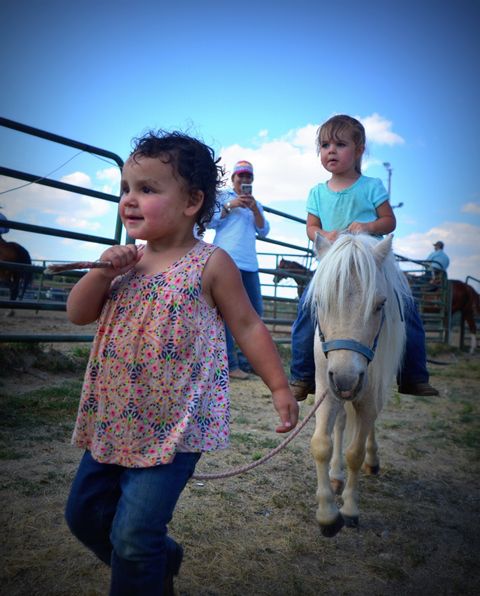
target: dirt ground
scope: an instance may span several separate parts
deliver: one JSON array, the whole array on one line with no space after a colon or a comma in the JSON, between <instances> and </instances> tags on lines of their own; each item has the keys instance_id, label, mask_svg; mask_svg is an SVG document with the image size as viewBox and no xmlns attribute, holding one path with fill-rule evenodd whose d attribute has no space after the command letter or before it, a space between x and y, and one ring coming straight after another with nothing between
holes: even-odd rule
<instances>
[{"instance_id":1,"label":"dirt ground","mask_svg":"<svg viewBox=\"0 0 480 596\"><path fill-rule=\"evenodd\" d=\"M185 559L175 588L181 596L237 596L249 594L275 596L334 594L353 595L471 595L480 593L479 556L479 418L480 356L450 351L434 356L450 365L430 365L431 381L441 392L440 397L422 398L400 395L392 388L392 396L377 424L382 469L379 477L362 476L360 484L361 515L359 529L344 529L332 539L322 537L315 519L316 470L308 449L314 421L288 446L268 462L243 475L221 480L192 480L183 493L169 530L185 547ZM1 499L0 522L4 533L1 545L0 595L56 595L75 596L108 594L109 571L71 536L62 517L69 487L81 454L69 444L82 375L79 369L55 371L33 354L5 367L0 376L0 493ZM272 430L277 420L266 388L258 378L232 382L232 446L228 451L202 457L197 473L229 469L254 461L270 451L283 439ZM65 322L65 313L21 311L1 324L5 332L79 333ZM63 353L80 353L83 346L67 343L52 346ZM312 406L311 400L301 403L302 419ZM53 351L47 358L50 366L58 355ZM92 327L80 330L81 334L92 333Z\"/></svg>"}]
</instances>

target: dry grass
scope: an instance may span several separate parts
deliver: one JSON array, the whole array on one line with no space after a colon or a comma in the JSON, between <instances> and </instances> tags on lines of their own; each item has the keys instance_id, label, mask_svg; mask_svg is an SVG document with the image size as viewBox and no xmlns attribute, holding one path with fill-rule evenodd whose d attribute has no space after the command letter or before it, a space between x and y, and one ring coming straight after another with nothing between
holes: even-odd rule
<instances>
[{"instance_id":1,"label":"dry grass","mask_svg":"<svg viewBox=\"0 0 480 596\"><path fill-rule=\"evenodd\" d=\"M477 594L480 590L477 561L479 541L478 441L480 358L460 355L451 367L434 367L433 383L443 391L439 398L416 398L394 394L378 425L382 464L380 477L361 477L361 518L358 530L345 529L333 539L322 538L315 520L315 469L308 449L314 421L283 451L267 463L246 474L224 480L192 481L182 495L170 531L185 547L184 565L176 583L180 596L236 596L248 594L271 596L334 594L374 595L393 594ZM79 373L37 372L33 382L30 374L0 379L2 415L1 486L2 507L0 521L6 537L2 542L1 595L97 595L108 593L108 570L70 536L63 520L63 507L81 453L68 445L79 389ZM212 472L250 463L276 446L282 437L273 432L276 416L265 388L259 380L232 383L233 420L231 450L202 457L197 471ZM312 404L302 403L302 417Z\"/></svg>"}]
</instances>

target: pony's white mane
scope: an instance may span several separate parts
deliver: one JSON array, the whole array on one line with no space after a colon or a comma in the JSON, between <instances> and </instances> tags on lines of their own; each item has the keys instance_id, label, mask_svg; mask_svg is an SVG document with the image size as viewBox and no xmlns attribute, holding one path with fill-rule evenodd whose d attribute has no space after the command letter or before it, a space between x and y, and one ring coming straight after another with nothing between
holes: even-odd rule
<instances>
[{"instance_id":1,"label":"pony's white mane","mask_svg":"<svg viewBox=\"0 0 480 596\"><path fill-rule=\"evenodd\" d=\"M379 241L368 235L359 234L355 235L345 234L340 236L320 261L308 290L306 301L314 308L318 306L326 316L341 316L350 306L348 295L353 283L364 307L364 319L368 319L375 303L378 270L374 255L373 248ZM393 296L396 289L401 304L404 294L411 294L404 276L395 262L394 256L391 251L385 258L381 266L381 272ZM398 308L398 302L396 298L392 301L388 294L386 307Z\"/></svg>"},{"instance_id":2,"label":"pony's white mane","mask_svg":"<svg viewBox=\"0 0 480 596\"><path fill-rule=\"evenodd\" d=\"M374 359L377 365L395 370L403 353L404 340L403 307L405 295L410 295L410 290L407 282L396 262L392 251L387 254L379 267L375 259L374 247L379 241L371 236L361 234L357 235L346 234L340 236L321 259L307 291L306 306L311 308L315 312L319 309L324 317L334 320L345 316L351 309L350 295L353 290L363 306L363 316L365 323L374 311L377 285L377 276L382 275L386 283L385 322L380 335L377 353Z\"/></svg>"}]
</instances>

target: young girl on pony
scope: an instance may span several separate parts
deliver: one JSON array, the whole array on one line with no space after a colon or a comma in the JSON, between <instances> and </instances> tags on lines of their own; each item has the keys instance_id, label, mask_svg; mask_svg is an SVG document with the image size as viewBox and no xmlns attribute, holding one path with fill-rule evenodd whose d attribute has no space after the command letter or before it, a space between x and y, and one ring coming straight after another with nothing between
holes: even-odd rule
<instances>
[{"instance_id":1,"label":"young girl on pony","mask_svg":"<svg viewBox=\"0 0 480 596\"><path fill-rule=\"evenodd\" d=\"M361 163L366 143L365 127L357 120L347 115L339 115L331 118L320 127L317 134L317 148L322 164L332 175L328 181L311 188L307 202L307 236L313 241L317 232L333 243L342 232L371 234L380 237L393 231L396 226L396 220L386 190L381 180L361 175ZM426 396L439 394L429 383L429 376L426 366L425 332L413 299L404 305L407 337L404 361L398 377L400 393ZM291 387L296 399L301 401L315 391L315 365L313 353L315 326L308 308L304 308L305 292L299 304L297 318L292 329Z\"/></svg>"},{"instance_id":2,"label":"young girl on pony","mask_svg":"<svg viewBox=\"0 0 480 596\"><path fill-rule=\"evenodd\" d=\"M173 593L173 575L178 574L183 548L166 534L178 499L203 452L227 447L229 432L228 368L223 318L243 350L271 391L274 405L281 420L276 432L288 432L296 425L298 410L273 341L246 294L237 268L226 252L195 237L194 228L202 234L215 209L215 198L222 172L215 162L212 150L196 139L177 133L150 133L137 140L122 172L119 212L129 237L147 241L142 249L132 244L108 248L100 258L111 263L111 268L91 269L73 288L66 303L69 319L80 326L99 320L87 368L72 442L85 450L66 506L66 520L72 532L105 563L111 566L111 595L156 595Z\"/></svg>"}]
</instances>

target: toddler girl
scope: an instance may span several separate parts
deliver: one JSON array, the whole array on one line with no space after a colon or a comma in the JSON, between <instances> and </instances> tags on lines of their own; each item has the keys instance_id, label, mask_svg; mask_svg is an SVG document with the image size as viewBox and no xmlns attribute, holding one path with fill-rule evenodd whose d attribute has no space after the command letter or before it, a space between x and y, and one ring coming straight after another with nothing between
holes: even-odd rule
<instances>
[{"instance_id":1,"label":"toddler girl","mask_svg":"<svg viewBox=\"0 0 480 596\"><path fill-rule=\"evenodd\" d=\"M111 595L147 596L173 593L173 575L178 574L183 550L166 532L178 499L203 452L227 447L229 431L228 369L223 318L243 351L272 392L273 403L281 420L276 432L290 431L297 422L298 409L270 335L246 295L237 267L224 251L195 237L194 227L202 234L213 213L222 170L214 162L213 151L196 139L177 133L150 133L137 140L122 173L119 211L129 237L147 241L142 250L133 244L109 247L99 258L112 264L110 268L92 269L73 287L67 302L68 318L80 326L99 320L87 369L72 443L85 450L66 507L66 520L73 533L111 568Z\"/></svg>"}]
</instances>

